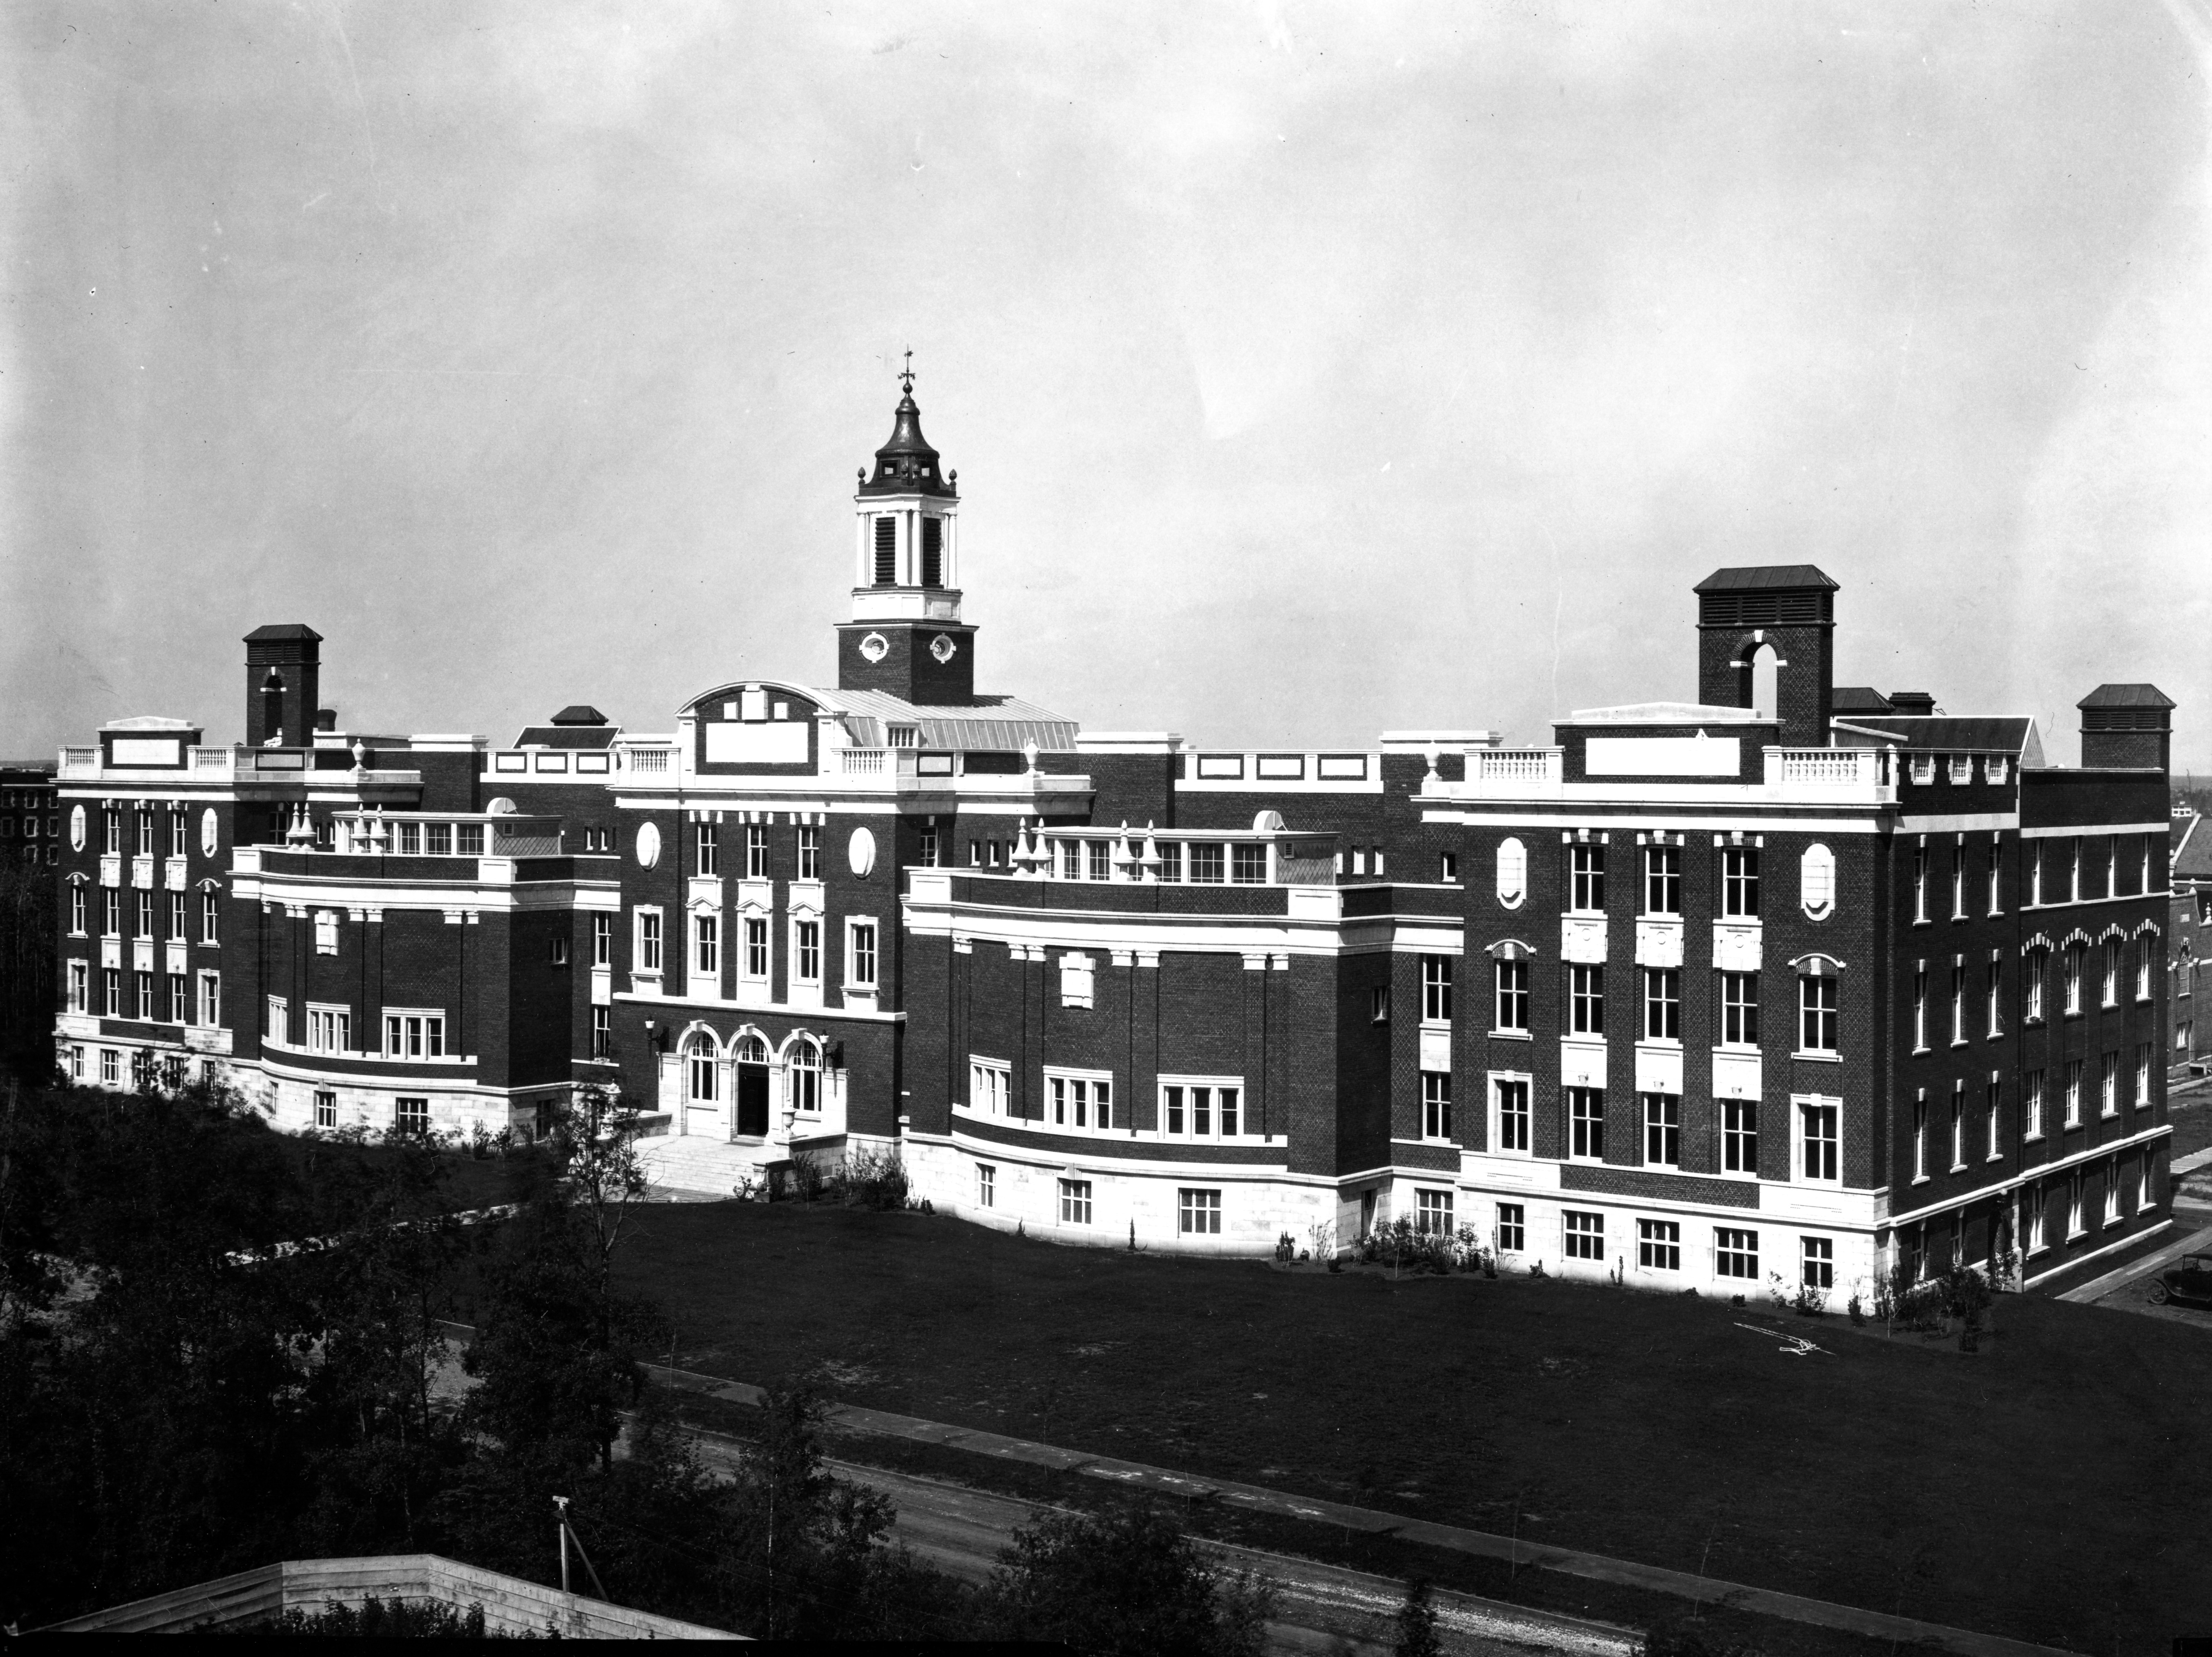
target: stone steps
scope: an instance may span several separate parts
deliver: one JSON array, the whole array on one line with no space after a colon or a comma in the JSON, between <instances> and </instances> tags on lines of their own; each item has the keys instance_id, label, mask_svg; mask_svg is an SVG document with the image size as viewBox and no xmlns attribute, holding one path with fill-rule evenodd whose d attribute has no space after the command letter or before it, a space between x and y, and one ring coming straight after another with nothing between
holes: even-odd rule
<instances>
[{"instance_id":1,"label":"stone steps","mask_svg":"<svg viewBox=\"0 0 2212 1657\"><path fill-rule=\"evenodd\" d=\"M741 1146L698 1137L671 1137L643 1141L638 1146L640 1161L653 1194L675 1199L712 1199L730 1198L740 1179L749 1174L757 1180L765 1163L783 1155L780 1148L754 1145Z\"/></svg>"}]
</instances>

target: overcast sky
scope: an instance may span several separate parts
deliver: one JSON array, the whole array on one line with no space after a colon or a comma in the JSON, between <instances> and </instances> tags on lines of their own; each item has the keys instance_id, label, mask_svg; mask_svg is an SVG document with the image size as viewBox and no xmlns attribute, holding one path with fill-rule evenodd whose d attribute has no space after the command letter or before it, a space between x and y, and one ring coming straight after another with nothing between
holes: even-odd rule
<instances>
[{"instance_id":1,"label":"overcast sky","mask_svg":"<svg viewBox=\"0 0 2212 1657\"><path fill-rule=\"evenodd\" d=\"M1209 744L1366 743L1385 727L1492 727L1530 742L1570 707L1695 695L1692 584L1722 564L1814 561L1839 581L1838 679L1931 690L1948 711L2033 713L2071 763L2078 699L2102 680L2153 680L2178 700L2176 762L2212 770L2212 207L2205 21L2185 4L2079 4L931 6L210 0L6 6L0 337L0 750L35 754L128 713L187 716L222 742L243 734L242 634L301 620L325 634L323 691L347 728L494 736L582 700L635 730L665 730L689 695L746 675L828 683L849 589L853 474L890 433L899 353L912 347L927 434L962 476L963 574L983 689L1018 692L1099 729L1172 729Z\"/></svg>"}]
</instances>

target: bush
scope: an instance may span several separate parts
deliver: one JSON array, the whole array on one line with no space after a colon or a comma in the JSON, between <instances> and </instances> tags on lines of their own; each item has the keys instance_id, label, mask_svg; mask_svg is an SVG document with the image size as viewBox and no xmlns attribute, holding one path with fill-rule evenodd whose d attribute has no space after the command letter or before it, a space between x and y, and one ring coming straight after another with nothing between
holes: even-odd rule
<instances>
[{"instance_id":1,"label":"bush","mask_svg":"<svg viewBox=\"0 0 2212 1657\"><path fill-rule=\"evenodd\" d=\"M1060 1641L1097 1657L1256 1657L1266 1649L1265 1624L1273 1608L1273 1587L1249 1571L1225 1573L1209 1562L1168 1511L1147 1497L1107 1515L1048 1511L1034 1526L1018 1530L983 1595L983 1632L1003 1640Z\"/></svg>"},{"instance_id":2,"label":"bush","mask_svg":"<svg viewBox=\"0 0 2212 1657\"><path fill-rule=\"evenodd\" d=\"M472 1603L465 1611L434 1601L395 1599L386 1601L371 1595L357 1608L337 1600L327 1601L319 1614L292 1608L274 1622L249 1630L289 1636L438 1639L487 1637L485 1613L481 1603Z\"/></svg>"}]
</instances>

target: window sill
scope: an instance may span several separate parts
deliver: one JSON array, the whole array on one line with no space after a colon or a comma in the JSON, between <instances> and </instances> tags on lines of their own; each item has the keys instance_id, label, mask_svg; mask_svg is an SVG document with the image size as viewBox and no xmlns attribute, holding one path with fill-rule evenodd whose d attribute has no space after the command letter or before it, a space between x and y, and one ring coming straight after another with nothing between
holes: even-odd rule
<instances>
[{"instance_id":1,"label":"window sill","mask_svg":"<svg viewBox=\"0 0 2212 1657\"><path fill-rule=\"evenodd\" d=\"M1735 1056L1760 1056L1764 1049L1757 1044L1722 1042L1715 1044L1712 1050L1715 1053Z\"/></svg>"},{"instance_id":2,"label":"window sill","mask_svg":"<svg viewBox=\"0 0 2212 1657\"><path fill-rule=\"evenodd\" d=\"M1526 1029L1493 1029L1488 1033L1492 1038L1521 1041L1533 1041L1532 1033Z\"/></svg>"},{"instance_id":3,"label":"window sill","mask_svg":"<svg viewBox=\"0 0 2212 1657\"><path fill-rule=\"evenodd\" d=\"M1957 1162L1951 1165L1948 1171L1951 1174L1957 1174L1966 1173L1968 1169L1968 1165L1963 1162Z\"/></svg>"},{"instance_id":4,"label":"window sill","mask_svg":"<svg viewBox=\"0 0 2212 1657\"><path fill-rule=\"evenodd\" d=\"M2124 1224L2125 1216L2110 1216L2103 1221L2104 1229L2108 1229Z\"/></svg>"},{"instance_id":5,"label":"window sill","mask_svg":"<svg viewBox=\"0 0 2212 1657\"><path fill-rule=\"evenodd\" d=\"M1917 1187L1930 1183L1930 1175L1922 1174L1914 1176L1909 1182L1911 1186Z\"/></svg>"},{"instance_id":6,"label":"window sill","mask_svg":"<svg viewBox=\"0 0 2212 1657\"><path fill-rule=\"evenodd\" d=\"M1953 1038L1948 1046L1954 1049L1971 1046L1971 1039L1962 1036Z\"/></svg>"},{"instance_id":7,"label":"window sill","mask_svg":"<svg viewBox=\"0 0 2212 1657\"><path fill-rule=\"evenodd\" d=\"M2032 1144L2043 1143L2046 1137L2041 1131L2033 1131L2024 1135L2024 1144Z\"/></svg>"},{"instance_id":8,"label":"window sill","mask_svg":"<svg viewBox=\"0 0 2212 1657\"><path fill-rule=\"evenodd\" d=\"M1793 1051L1790 1056L1793 1059L1804 1061L1840 1063L1843 1056L1839 1052L1821 1050L1801 1050Z\"/></svg>"},{"instance_id":9,"label":"window sill","mask_svg":"<svg viewBox=\"0 0 2212 1657\"><path fill-rule=\"evenodd\" d=\"M1989 1154L1984 1159L1986 1163L1995 1163L2002 1162L2004 1158L2003 1153L2000 1151L1995 1151Z\"/></svg>"},{"instance_id":10,"label":"window sill","mask_svg":"<svg viewBox=\"0 0 2212 1657\"><path fill-rule=\"evenodd\" d=\"M1909 1055L1913 1056L1922 1056L1931 1053L1932 1049L1923 1045L1914 1047L1909 1049Z\"/></svg>"}]
</instances>

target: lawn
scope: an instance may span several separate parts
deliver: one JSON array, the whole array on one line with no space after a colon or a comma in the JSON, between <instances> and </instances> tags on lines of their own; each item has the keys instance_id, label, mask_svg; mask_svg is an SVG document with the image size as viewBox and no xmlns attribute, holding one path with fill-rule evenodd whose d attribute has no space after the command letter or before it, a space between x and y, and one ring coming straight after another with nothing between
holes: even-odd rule
<instances>
[{"instance_id":1,"label":"lawn","mask_svg":"<svg viewBox=\"0 0 2212 1657\"><path fill-rule=\"evenodd\" d=\"M1249 1480L1571 1546L2099 1654L2164 1648L2174 1632L2212 1630L2212 1577L2201 1561L2203 1507L2191 1475L2212 1450L2212 1335L2192 1327L2033 1297L2007 1297L1981 1353L1852 1330L1843 1318L1786 1320L1831 1350L1800 1357L1738 1324L1756 1308L1523 1278L1403 1280L1055 1247L921 1215L733 1204L654 1205L639 1213L619 1270L669 1316L682 1366L757 1381L810 1370L839 1399L1221 1477Z\"/></svg>"},{"instance_id":2,"label":"lawn","mask_svg":"<svg viewBox=\"0 0 2212 1657\"><path fill-rule=\"evenodd\" d=\"M2212 1145L2212 1087L2199 1085L2187 1092L2169 1096L2168 1120L2174 1132L2169 1152L2175 1160Z\"/></svg>"}]
</instances>

